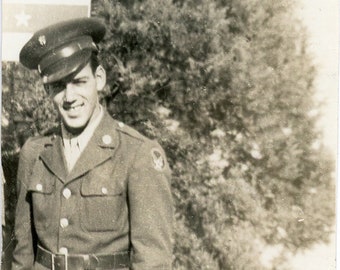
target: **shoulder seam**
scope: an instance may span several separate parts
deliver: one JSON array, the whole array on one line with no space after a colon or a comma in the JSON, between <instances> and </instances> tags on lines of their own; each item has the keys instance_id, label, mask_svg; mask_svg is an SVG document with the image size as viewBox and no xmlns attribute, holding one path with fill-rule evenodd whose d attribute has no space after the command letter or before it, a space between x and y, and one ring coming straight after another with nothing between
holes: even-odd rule
<instances>
[{"instance_id":1,"label":"shoulder seam","mask_svg":"<svg viewBox=\"0 0 340 270\"><path fill-rule=\"evenodd\" d=\"M29 147L34 147L34 145L39 145L44 146L51 143L51 137L53 136L34 136L36 137L31 137L27 139L24 145L25 147L25 145Z\"/></svg>"},{"instance_id":2,"label":"shoulder seam","mask_svg":"<svg viewBox=\"0 0 340 270\"><path fill-rule=\"evenodd\" d=\"M125 124L124 128L117 127L116 130L127 135L138 140L143 142L146 141L147 138L136 130L126 125Z\"/></svg>"}]
</instances>

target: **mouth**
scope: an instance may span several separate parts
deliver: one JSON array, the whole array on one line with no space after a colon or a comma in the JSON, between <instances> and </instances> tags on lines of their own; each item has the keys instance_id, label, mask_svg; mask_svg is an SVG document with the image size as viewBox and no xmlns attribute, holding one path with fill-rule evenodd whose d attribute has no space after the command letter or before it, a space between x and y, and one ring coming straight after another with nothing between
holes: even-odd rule
<instances>
[{"instance_id":1,"label":"mouth","mask_svg":"<svg viewBox=\"0 0 340 270\"><path fill-rule=\"evenodd\" d=\"M75 112L81 110L84 105L84 103L76 104L70 104L64 103L62 106L63 110L70 112Z\"/></svg>"}]
</instances>

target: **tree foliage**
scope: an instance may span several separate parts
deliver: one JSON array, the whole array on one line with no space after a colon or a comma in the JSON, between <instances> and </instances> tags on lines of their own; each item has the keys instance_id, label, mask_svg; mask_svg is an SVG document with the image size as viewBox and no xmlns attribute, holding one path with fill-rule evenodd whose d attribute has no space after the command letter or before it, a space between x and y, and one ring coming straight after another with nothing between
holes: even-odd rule
<instances>
[{"instance_id":1,"label":"tree foliage","mask_svg":"<svg viewBox=\"0 0 340 270\"><path fill-rule=\"evenodd\" d=\"M294 251L308 247L319 240L326 240L334 220L334 191L332 161L320 142L320 132L315 129L317 104L313 101L315 71L306 46L306 34L301 24L293 15L295 0L240 0L116 1L92 0L92 15L101 19L108 26L105 40L101 45L101 59L107 71L108 84L102 95L102 102L113 116L136 128L149 137L157 139L165 149L173 172L172 184L175 209L174 269L265 269L261 262L261 248L270 245L281 245L287 250ZM2 154L5 171L11 180L15 173L9 173L13 159L27 136L46 132L56 124L55 114L36 75L13 63L3 63L3 89ZM25 127L20 130L20 123Z\"/></svg>"}]
</instances>

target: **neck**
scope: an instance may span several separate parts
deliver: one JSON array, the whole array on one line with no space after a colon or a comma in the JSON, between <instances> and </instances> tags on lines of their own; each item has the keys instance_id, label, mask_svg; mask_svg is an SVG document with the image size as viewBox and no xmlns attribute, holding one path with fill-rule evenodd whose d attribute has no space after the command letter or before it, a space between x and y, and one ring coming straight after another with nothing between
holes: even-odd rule
<instances>
[{"instance_id":1,"label":"neck","mask_svg":"<svg viewBox=\"0 0 340 270\"><path fill-rule=\"evenodd\" d=\"M63 125L66 131L71 135L73 136L71 137L75 137L81 134L84 130L88 124L88 121L84 127L77 128L73 128L69 127L64 124Z\"/></svg>"}]
</instances>

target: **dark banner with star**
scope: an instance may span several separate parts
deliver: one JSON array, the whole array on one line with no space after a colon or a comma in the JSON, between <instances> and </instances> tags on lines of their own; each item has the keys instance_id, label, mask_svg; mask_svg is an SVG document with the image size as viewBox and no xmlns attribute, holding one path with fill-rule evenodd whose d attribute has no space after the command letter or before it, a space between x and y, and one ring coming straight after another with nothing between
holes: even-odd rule
<instances>
[{"instance_id":1,"label":"dark banner with star","mask_svg":"<svg viewBox=\"0 0 340 270\"><path fill-rule=\"evenodd\" d=\"M22 47L35 31L52 24L65 20L81 17L87 17L90 15L91 5L91 0L75 0L71 1L51 0L3 0L2 7L2 61L18 61L19 52Z\"/></svg>"}]
</instances>

